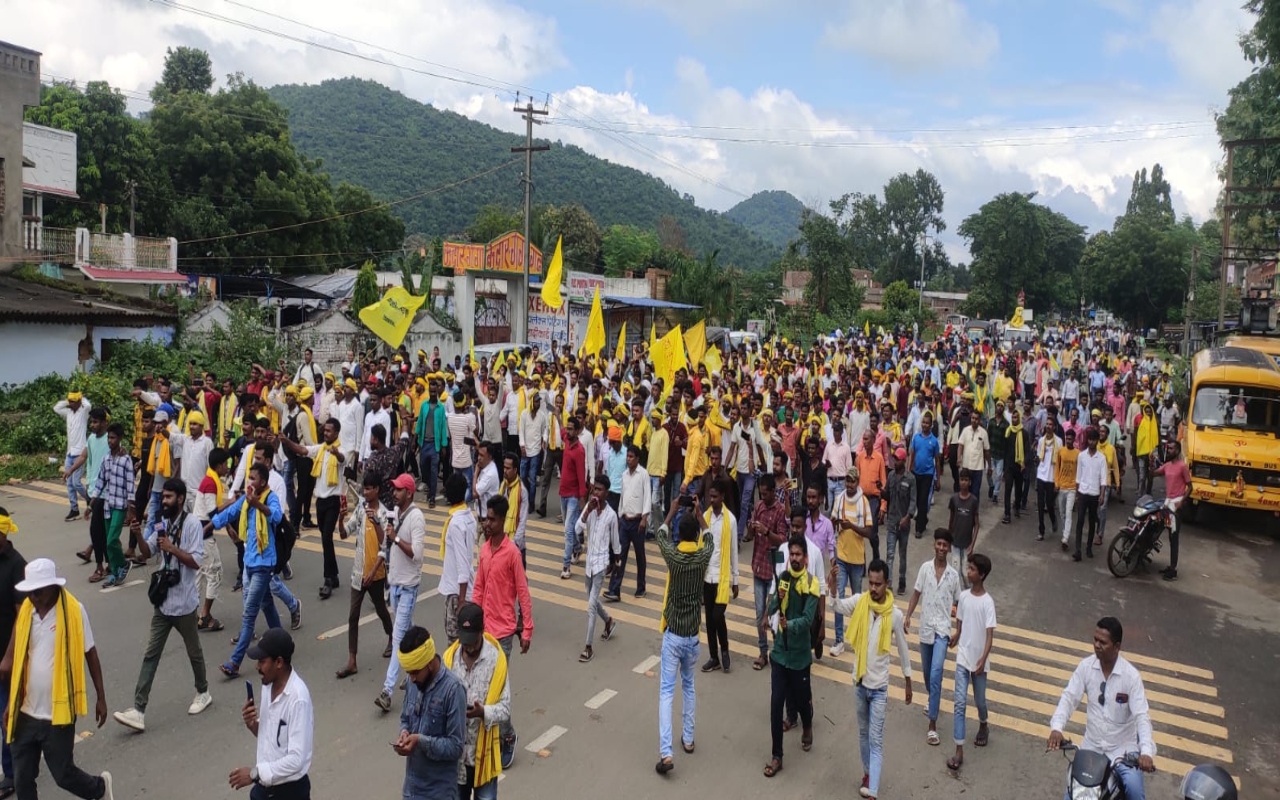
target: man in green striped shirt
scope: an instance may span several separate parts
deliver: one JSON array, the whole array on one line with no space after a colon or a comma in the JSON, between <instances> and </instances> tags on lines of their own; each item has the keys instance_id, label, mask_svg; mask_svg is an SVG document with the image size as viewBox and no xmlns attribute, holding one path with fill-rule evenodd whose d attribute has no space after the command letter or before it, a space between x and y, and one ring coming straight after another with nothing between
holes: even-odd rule
<instances>
[{"instance_id":1,"label":"man in green striped shirt","mask_svg":"<svg viewBox=\"0 0 1280 800\"><path fill-rule=\"evenodd\" d=\"M679 544L672 544L669 528L682 502L672 502L657 538L659 548L668 568L668 582L663 603L659 717L660 758L655 771L664 776L673 769L672 712L677 672L681 678L683 701L682 746L686 753L693 753L696 699L694 688L694 674L699 654L699 636L704 577L713 553L713 543L709 534L699 543L702 514L699 500L693 496L691 506L686 507L679 524ZM686 493L679 498L686 504L692 497Z\"/></svg>"}]
</instances>

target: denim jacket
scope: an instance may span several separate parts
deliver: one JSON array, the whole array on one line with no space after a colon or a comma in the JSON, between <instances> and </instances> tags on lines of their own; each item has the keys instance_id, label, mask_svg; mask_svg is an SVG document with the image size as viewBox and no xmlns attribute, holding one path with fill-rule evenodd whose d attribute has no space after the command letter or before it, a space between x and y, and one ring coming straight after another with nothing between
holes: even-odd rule
<instances>
[{"instance_id":1,"label":"denim jacket","mask_svg":"<svg viewBox=\"0 0 1280 800\"><path fill-rule=\"evenodd\" d=\"M466 689L461 680L442 664L436 676L423 690L410 680L400 716L401 729L419 735L418 743L407 759L402 795L405 800L433 800L457 797L458 773L466 739Z\"/></svg>"}]
</instances>

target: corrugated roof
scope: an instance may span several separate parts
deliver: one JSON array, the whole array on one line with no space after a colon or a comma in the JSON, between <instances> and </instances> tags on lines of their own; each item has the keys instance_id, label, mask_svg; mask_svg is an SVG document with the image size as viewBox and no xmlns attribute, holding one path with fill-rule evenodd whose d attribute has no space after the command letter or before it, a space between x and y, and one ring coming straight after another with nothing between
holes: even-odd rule
<instances>
[{"instance_id":1,"label":"corrugated roof","mask_svg":"<svg viewBox=\"0 0 1280 800\"><path fill-rule=\"evenodd\" d=\"M610 303L621 305L644 308L690 310L700 308L699 306L669 301L660 300L644 297L604 296L603 300Z\"/></svg>"},{"instance_id":2,"label":"corrugated roof","mask_svg":"<svg viewBox=\"0 0 1280 800\"><path fill-rule=\"evenodd\" d=\"M176 311L161 309L126 298L105 298L23 280L13 276L0 276L0 322L15 321L42 323L83 323L127 325L175 324L178 317Z\"/></svg>"}]
</instances>

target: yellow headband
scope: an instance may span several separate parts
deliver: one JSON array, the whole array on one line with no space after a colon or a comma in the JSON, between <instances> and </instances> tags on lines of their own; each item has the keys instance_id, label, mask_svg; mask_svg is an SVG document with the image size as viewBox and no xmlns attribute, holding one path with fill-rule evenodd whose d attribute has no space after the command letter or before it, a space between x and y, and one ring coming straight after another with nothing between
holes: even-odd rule
<instances>
[{"instance_id":1,"label":"yellow headband","mask_svg":"<svg viewBox=\"0 0 1280 800\"><path fill-rule=\"evenodd\" d=\"M206 425L206 421L202 412L193 410L187 414L187 423L190 424Z\"/></svg>"},{"instance_id":2,"label":"yellow headband","mask_svg":"<svg viewBox=\"0 0 1280 800\"><path fill-rule=\"evenodd\" d=\"M352 390L357 392L359 391L359 387L356 381L351 378L349 378L344 381L344 386Z\"/></svg>"},{"instance_id":3,"label":"yellow headband","mask_svg":"<svg viewBox=\"0 0 1280 800\"><path fill-rule=\"evenodd\" d=\"M401 667L408 672L414 672L424 669L434 658L436 654L435 642L429 636L425 643L416 649L408 653L401 651L397 654Z\"/></svg>"},{"instance_id":4,"label":"yellow headband","mask_svg":"<svg viewBox=\"0 0 1280 800\"><path fill-rule=\"evenodd\" d=\"M15 534L19 532L19 528L8 515L0 514L0 534L9 535Z\"/></svg>"},{"instance_id":5,"label":"yellow headband","mask_svg":"<svg viewBox=\"0 0 1280 800\"><path fill-rule=\"evenodd\" d=\"M67 402L76 402L82 400L82 392L69 392L67 396Z\"/></svg>"}]
</instances>

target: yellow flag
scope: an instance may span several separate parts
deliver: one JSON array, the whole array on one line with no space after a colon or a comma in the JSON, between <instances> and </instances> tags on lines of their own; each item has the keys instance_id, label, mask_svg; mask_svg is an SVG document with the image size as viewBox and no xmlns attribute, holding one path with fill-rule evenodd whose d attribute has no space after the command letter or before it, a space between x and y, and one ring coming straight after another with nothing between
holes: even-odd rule
<instances>
[{"instance_id":1,"label":"yellow flag","mask_svg":"<svg viewBox=\"0 0 1280 800\"><path fill-rule=\"evenodd\" d=\"M707 348L705 329L705 320L699 322L683 334L684 344L688 351L690 363L695 364L701 364Z\"/></svg>"},{"instance_id":2,"label":"yellow flag","mask_svg":"<svg viewBox=\"0 0 1280 800\"><path fill-rule=\"evenodd\" d=\"M723 363L719 347L708 347L701 363L707 367L708 373L722 372L723 368Z\"/></svg>"},{"instance_id":3,"label":"yellow flag","mask_svg":"<svg viewBox=\"0 0 1280 800\"><path fill-rule=\"evenodd\" d=\"M402 286L394 286L385 293L380 301L361 310L358 315L361 321L379 338L393 348L398 348L402 343L417 311L427 299L425 296L413 296Z\"/></svg>"},{"instance_id":4,"label":"yellow flag","mask_svg":"<svg viewBox=\"0 0 1280 800\"><path fill-rule=\"evenodd\" d=\"M687 366L685 359L684 341L680 326L677 326L656 342L653 352L653 360L655 371L659 377L663 379L664 385L670 386L678 369Z\"/></svg>"},{"instance_id":5,"label":"yellow flag","mask_svg":"<svg viewBox=\"0 0 1280 800\"><path fill-rule=\"evenodd\" d=\"M615 356L615 360L621 362L625 362L626 358L626 322L624 321L619 332L618 341Z\"/></svg>"},{"instance_id":6,"label":"yellow flag","mask_svg":"<svg viewBox=\"0 0 1280 800\"><path fill-rule=\"evenodd\" d=\"M582 349L586 355L597 355L606 345L606 335L599 289L598 286L595 290L586 333Z\"/></svg>"},{"instance_id":7,"label":"yellow flag","mask_svg":"<svg viewBox=\"0 0 1280 800\"><path fill-rule=\"evenodd\" d=\"M559 310L564 302L561 292L561 285L563 269L562 242L562 237L558 237L554 254L547 270L544 274L541 292L541 299L548 307Z\"/></svg>"},{"instance_id":8,"label":"yellow flag","mask_svg":"<svg viewBox=\"0 0 1280 800\"><path fill-rule=\"evenodd\" d=\"M651 324L651 330L649 338L649 350L652 354L658 340L656 336L656 322Z\"/></svg>"},{"instance_id":9,"label":"yellow flag","mask_svg":"<svg viewBox=\"0 0 1280 800\"><path fill-rule=\"evenodd\" d=\"M870 336L869 318L864 321L864 335Z\"/></svg>"},{"instance_id":10,"label":"yellow flag","mask_svg":"<svg viewBox=\"0 0 1280 800\"><path fill-rule=\"evenodd\" d=\"M475 355L474 344L474 335L470 338L469 357L469 362L474 370L478 368L478 362Z\"/></svg>"}]
</instances>

